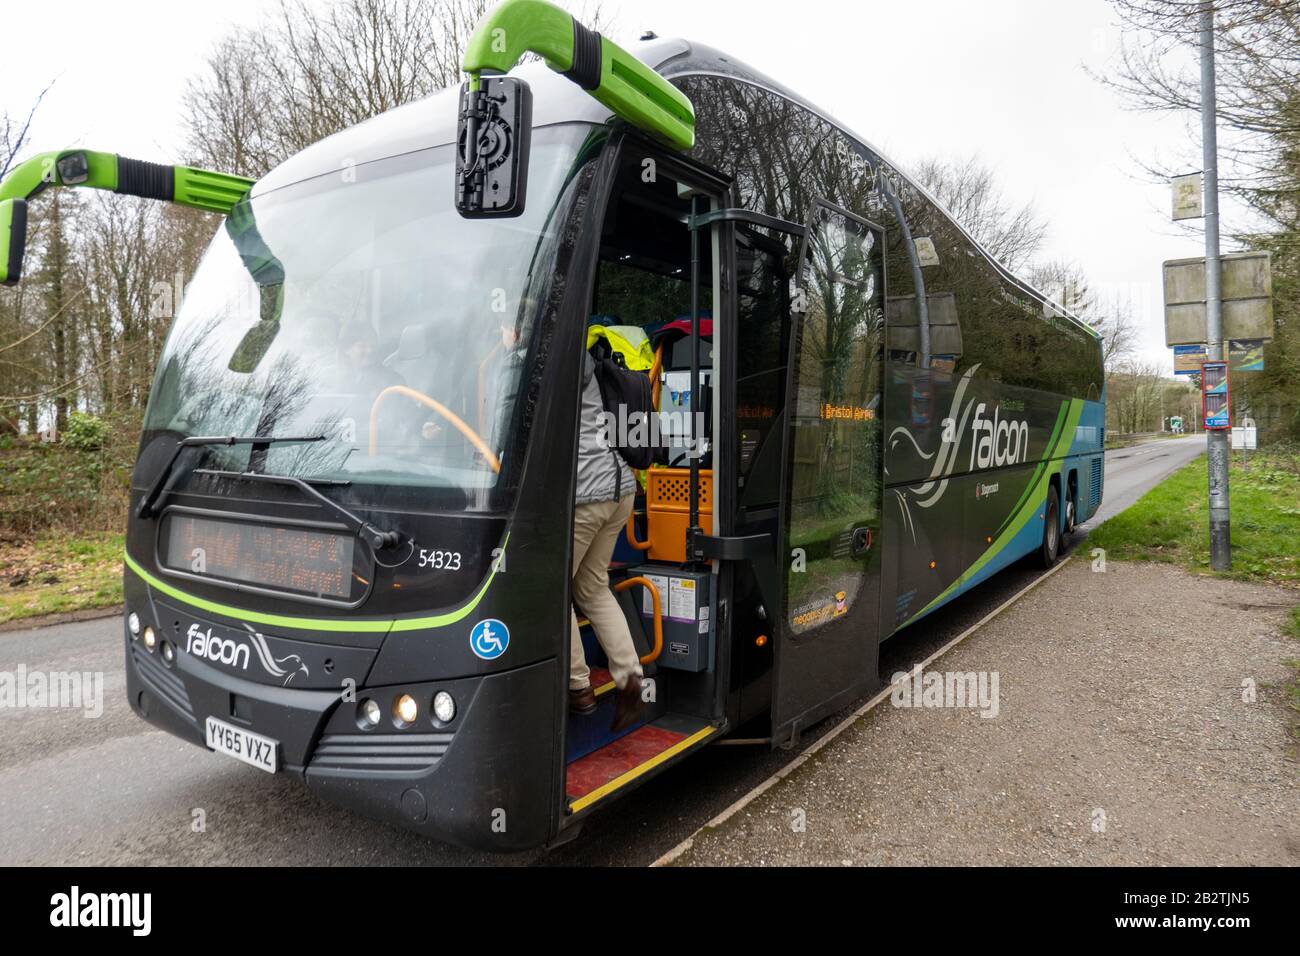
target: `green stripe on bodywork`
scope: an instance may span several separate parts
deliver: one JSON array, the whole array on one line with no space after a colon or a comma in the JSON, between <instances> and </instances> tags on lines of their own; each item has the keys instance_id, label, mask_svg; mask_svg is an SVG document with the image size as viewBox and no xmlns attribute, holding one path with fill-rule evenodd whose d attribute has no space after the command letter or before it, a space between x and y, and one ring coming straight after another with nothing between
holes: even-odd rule
<instances>
[{"instance_id":1,"label":"green stripe on bodywork","mask_svg":"<svg viewBox=\"0 0 1300 956\"><path fill-rule=\"evenodd\" d=\"M1018 505L1013 517L982 555L942 592L900 626L906 626L945 601L1004 548L1030 520L1045 499L1050 476L1046 470L1052 460L1063 456L1072 439L1083 410L1083 400L1072 399L1062 405L1062 409L1038 470Z\"/></svg>"},{"instance_id":2,"label":"green stripe on bodywork","mask_svg":"<svg viewBox=\"0 0 1300 956\"><path fill-rule=\"evenodd\" d=\"M999 536L1006 527L1019 513L1022 506L1035 487L1041 475L1049 463L1050 456L1040 459L1030 480L1021 494L1018 500L998 529L994 537ZM1056 447L1061 431L1062 425L1071 406L1069 402L1062 402L1059 410L1057 419L1045 447L1052 450Z\"/></svg>"},{"instance_id":3,"label":"green stripe on bodywork","mask_svg":"<svg viewBox=\"0 0 1300 956\"><path fill-rule=\"evenodd\" d=\"M308 618L271 614L219 603L192 595L152 575L128 554L124 552L124 559L127 566L151 587L172 598L199 609L243 621L277 627L334 632L353 632L380 633L419 630L450 625L464 619L476 609L495 578L498 563L494 558L491 570L481 587L468 603L455 610L433 616L376 620L362 619ZM509 538L508 533L500 549L503 557Z\"/></svg>"}]
</instances>

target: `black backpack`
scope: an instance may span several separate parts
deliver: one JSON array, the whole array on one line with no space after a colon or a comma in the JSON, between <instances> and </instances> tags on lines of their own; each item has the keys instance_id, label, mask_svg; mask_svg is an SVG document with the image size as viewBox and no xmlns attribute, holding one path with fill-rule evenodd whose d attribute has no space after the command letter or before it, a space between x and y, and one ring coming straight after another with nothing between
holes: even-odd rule
<instances>
[{"instance_id":1,"label":"black backpack","mask_svg":"<svg viewBox=\"0 0 1300 956\"><path fill-rule=\"evenodd\" d=\"M653 440L658 428L652 429L652 419L657 416L653 404L651 379L647 373L627 369L622 356L611 349L607 341L597 340L590 350L595 366L595 375L604 408L613 418L614 425L610 435L611 443L631 468L642 470L655 463L665 463L667 450ZM635 436L645 436L645 442L628 445L623 442Z\"/></svg>"}]
</instances>

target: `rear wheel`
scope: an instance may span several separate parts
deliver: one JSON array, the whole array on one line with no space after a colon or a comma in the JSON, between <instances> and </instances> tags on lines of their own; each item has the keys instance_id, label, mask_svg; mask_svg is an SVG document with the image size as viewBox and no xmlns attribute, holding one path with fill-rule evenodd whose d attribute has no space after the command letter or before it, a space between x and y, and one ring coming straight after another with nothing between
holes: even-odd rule
<instances>
[{"instance_id":1,"label":"rear wheel","mask_svg":"<svg viewBox=\"0 0 1300 956\"><path fill-rule=\"evenodd\" d=\"M1044 567L1050 568L1055 564L1059 554L1060 542L1060 515L1059 494L1055 486L1050 486L1045 509L1043 539L1039 554L1040 561Z\"/></svg>"},{"instance_id":2,"label":"rear wheel","mask_svg":"<svg viewBox=\"0 0 1300 956\"><path fill-rule=\"evenodd\" d=\"M1073 534L1076 528L1077 518L1077 490L1071 485L1067 492L1065 504L1064 534L1068 535Z\"/></svg>"}]
</instances>

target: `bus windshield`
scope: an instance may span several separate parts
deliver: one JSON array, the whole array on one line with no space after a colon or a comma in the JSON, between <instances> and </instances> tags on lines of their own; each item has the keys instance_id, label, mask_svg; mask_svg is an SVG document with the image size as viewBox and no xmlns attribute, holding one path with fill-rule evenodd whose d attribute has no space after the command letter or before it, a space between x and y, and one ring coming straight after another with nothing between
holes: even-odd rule
<instances>
[{"instance_id":1,"label":"bus windshield","mask_svg":"<svg viewBox=\"0 0 1300 956\"><path fill-rule=\"evenodd\" d=\"M575 164L590 128L568 124L534 131L525 214L513 219L465 220L453 208L453 147L448 145L359 165L245 200L212 241L186 294L163 351L145 422L145 445L155 437L324 435L317 442L209 447L202 462L206 467L382 486L401 485L454 491L447 498L486 508L512 444L516 399L528 365L528 345L556 266L557 245L572 203ZM251 362L242 357L251 330L269 330Z\"/></svg>"}]
</instances>

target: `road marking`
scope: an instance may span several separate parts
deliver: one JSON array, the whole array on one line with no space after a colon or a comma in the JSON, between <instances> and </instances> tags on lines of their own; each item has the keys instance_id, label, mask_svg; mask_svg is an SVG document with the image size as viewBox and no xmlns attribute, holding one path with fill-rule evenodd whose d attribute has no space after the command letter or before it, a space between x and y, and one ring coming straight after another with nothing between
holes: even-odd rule
<instances>
[{"instance_id":1,"label":"road marking","mask_svg":"<svg viewBox=\"0 0 1300 956\"><path fill-rule=\"evenodd\" d=\"M650 864L651 868L670 864L691 848L696 837L705 830L720 826L798 768L867 713L890 696L896 685L891 683L774 774L697 829L689 836ZM1073 558L1072 554L1041 575L998 607L909 670L907 680L911 679L910 671L919 666L923 672L929 665L955 647L1043 582L1067 566Z\"/></svg>"}]
</instances>

